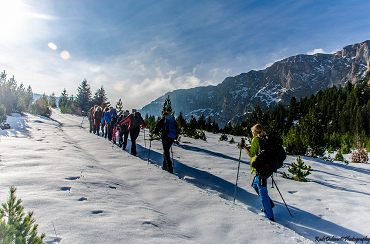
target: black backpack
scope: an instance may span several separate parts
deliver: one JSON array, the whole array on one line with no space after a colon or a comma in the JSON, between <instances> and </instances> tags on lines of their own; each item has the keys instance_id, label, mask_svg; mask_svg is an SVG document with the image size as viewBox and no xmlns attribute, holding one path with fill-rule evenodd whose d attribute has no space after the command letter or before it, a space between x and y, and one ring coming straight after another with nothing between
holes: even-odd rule
<instances>
[{"instance_id":1,"label":"black backpack","mask_svg":"<svg viewBox=\"0 0 370 244\"><path fill-rule=\"evenodd\" d=\"M130 126L131 128L140 127L142 120L141 114L138 112L134 112L132 117L131 120L131 124Z\"/></svg>"},{"instance_id":2,"label":"black backpack","mask_svg":"<svg viewBox=\"0 0 370 244\"><path fill-rule=\"evenodd\" d=\"M272 136L264 136L259 137L259 143L261 151L254 160L252 165L262 177L267 178L269 177L280 168L283 166L283 162L286 158L286 153L283 147L277 143L276 138Z\"/></svg>"}]
</instances>

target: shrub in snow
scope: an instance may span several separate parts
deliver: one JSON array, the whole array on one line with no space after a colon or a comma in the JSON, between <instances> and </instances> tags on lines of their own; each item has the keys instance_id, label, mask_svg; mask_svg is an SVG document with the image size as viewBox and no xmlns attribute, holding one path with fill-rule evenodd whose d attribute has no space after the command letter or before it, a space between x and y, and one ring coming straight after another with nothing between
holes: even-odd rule
<instances>
[{"instance_id":1,"label":"shrub in snow","mask_svg":"<svg viewBox=\"0 0 370 244\"><path fill-rule=\"evenodd\" d=\"M34 224L36 220L32 217L34 212L29 212L27 216L23 213L24 208L21 204L21 199L16 200L15 194L16 188L12 187L10 189L10 197L7 203L2 204L2 208L0 210L0 243L23 243L36 244L43 243L43 238L46 236L43 234L39 237L37 233L38 224Z\"/></svg>"},{"instance_id":2,"label":"shrub in snow","mask_svg":"<svg viewBox=\"0 0 370 244\"><path fill-rule=\"evenodd\" d=\"M206 141L206 136L204 131L202 130L197 129L195 132L194 137L192 138L197 139L201 139L205 141Z\"/></svg>"},{"instance_id":3,"label":"shrub in snow","mask_svg":"<svg viewBox=\"0 0 370 244\"><path fill-rule=\"evenodd\" d=\"M311 166L309 166L305 165L302 159L301 159L299 155L297 159L296 158L297 163L292 162L291 166L288 166L288 171L294 176L290 176L284 172L282 173L282 177L289 179L293 179L294 180L303 182L307 182L306 177L311 174L312 169Z\"/></svg>"},{"instance_id":4,"label":"shrub in snow","mask_svg":"<svg viewBox=\"0 0 370 244\"><path fill-rule=\"evenodd\" d=\"M52 111L48 103L48 100L46 95L44 93L44 95L35 101L34 103L30 104L29 109L30 113L38 115L41 115L46 117L50 117L52 112Z\"/></svg>"},{"instance_id":5,"label":"shrub in snow","mask_svg":"<svg viewBox=\"0 0 370 244\"><path fill-rule=\"evenodd\" d=\"M341 150L338 150L338 151L335 156L335 160L338 161L344 161L344 158L341 152Z\"/></svg>"},{"instance_id":6,"label":"shrub in snow","mask_svg":"<svg viewBox=\"0 0 370 244\"><path fill-rule=\"evenodd\" d=\"M228 139L227 135L225 134L221 134L220 139L219 137L219 141L227 141Z\"/></svg>"},{"instance_id":7,"label":"shrub in snow","mask_svg":"<svg viewBox=\"0 0 370 244\"><path fill-rule=\"evenodd\" d=\"M158 140L162 139L161 138L160 135L151 133L149 133L149 141Z\"/></svg>"},{"instance_id":8,"label":"shrub in snow","mask_svg":"<svg viewBox=\"0 0 370 244\"><path fill-rule=\"evenodd\" d=\"M354 163L368 163L369 159L368 157L368 153L367 153L365 148L358 148L354 150L351 155L351 161Z\"/></svg>"},{"instance_id":9,"label":"shrub in snow","mask_svg":"<svg viewBox=\"0 0 370 244\"><path fill-rule=\"evenodd\" d=\"M230 144L234 144L235 142L233 136L229 142Z\"/></svg>"}]
</instances>

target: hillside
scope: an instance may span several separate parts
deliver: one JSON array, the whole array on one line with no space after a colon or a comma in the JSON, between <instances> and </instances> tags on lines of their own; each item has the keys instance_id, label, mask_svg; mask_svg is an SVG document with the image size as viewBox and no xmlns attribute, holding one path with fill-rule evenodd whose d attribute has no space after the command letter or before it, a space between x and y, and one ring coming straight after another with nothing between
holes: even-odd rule
<instances>
[{"instance_id":1,"label":"hillside","mask_svg":"<svg viewBox=\"0 0 370 244\"><path fill-rule=\"evenodd\" d=\"M175 175L170 174L160 169L163 159L161 142L156 140L151 143L150 160L148 164L148 153L149 143L142 132L138 139L138 157L134 157L101 137L89 133L86 118L60 113L54 109L52 118L30 115L20 116L16 114L7 118L13 129L0 132L0 201L6 202L10 185L17 187L17 198L21 198L26 212L33 210L40 233L46 233L45 243L219 243L272 243L314 243L316 239L326 236L360 238L368 235L369 204L370 200L369 181L370 170L368 164L344 164L340 162L331 163L318 159L303 157L304 162L314 169L307 182L295 182L275 175L275 180L293 216L290 216L276 188L268 188L270 196L276 204L274 210L276 222L271 222L263 217L260 212L261 204L258 197L250 185L253 178L249 168L250 158L242 153L236 203L232 202L234 193L239 151L235 144L217 141L220 135L207 133L208 142L183 137L180 144L173 147L173 157L175 161ZM289 155L281 171L286 172L287 166L297 158Z\"/></svg>"}]
</instances>

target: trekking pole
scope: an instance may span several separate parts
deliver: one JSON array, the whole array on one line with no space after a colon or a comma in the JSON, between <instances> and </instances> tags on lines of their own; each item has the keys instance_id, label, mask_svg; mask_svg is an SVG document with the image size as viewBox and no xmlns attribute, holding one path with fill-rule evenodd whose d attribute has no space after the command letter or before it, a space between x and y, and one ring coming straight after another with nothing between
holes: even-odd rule
<instances>
[{"instance_id":1,"label":"trekking pole","mask_svg":"<svg viewBox=\"0 0 370 244\"><path fill-rule=\"evenodd\" d=\"M145 128L143 128L144 132L144 140L145 148L146 150L146 146L145 133Z\"/></svg>"},{"instance_id":2,"label":"trekking pole","mask_svg":"<svg viewBox=\"0 0 370 244\"><path fill-rule=\"evenodd\" d=\"M171 148L172 158L172 165L174 169L174 164L173 153L172 146L171 144Z\"/></svg>"},{"instance_id":3,"label":"trekking pole","mask_svg":"<svg viewBox=\"0 0 370 244\"><path fill-rule=\"evenodd\" d=\"M84 115L83 118L82 122L80 126L80 130L82 127L82 125L84 121Z\"/></svg>"},{"instance_id":4,"label":"trekking pole","mask_svg":"<svg viewBox=\"0 0 370 244\"><path fill-rule=\"evenodd\" d=\"M272 177L272 182L275 184L276 188L278 191L287 209L291 217L293 217L284 199L280 191L279 190L279 189L276 183Z\"/></svg>"},{"instance_id":5,"label":"trekking pole","mask_svg":"<svg viewBox=\"0 0 370 244\"><path fill-rule=\"evenodd\" d=\"M148 166L149 164L150 155L151 145L151 141L150 139L150 143L148 157Z\"/></svg>"},{"instance_id":6,"label":"trekking pole","mask_svg":"<svg viewBox=\"0 0 370 244\"><path fill-rule=\"evenodd\" d=\"M242 146L240 146L240 152L238 166L237 175L235 187L234 198L233 203L235 204L236 195L237 187L239 172L240 166L241 156L242 150Z\"/></svg>"}]
</instances>

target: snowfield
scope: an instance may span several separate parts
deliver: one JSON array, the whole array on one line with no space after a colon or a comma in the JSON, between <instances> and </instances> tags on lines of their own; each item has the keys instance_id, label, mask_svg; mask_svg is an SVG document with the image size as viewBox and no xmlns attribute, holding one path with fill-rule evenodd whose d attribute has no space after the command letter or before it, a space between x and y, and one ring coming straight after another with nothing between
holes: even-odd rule
<instances>
[{"instance_id":1,"label":"snowfield","mask_svg":"<svg viewBox=\"0 0 370 244\"><path fill-rule=\"evenodd\" d=\"M10 185L17 188L16 196L21 199L26 212L33 211L40 233L46 233L45 243L310 243L318 242L349 243L359 242L368 243L370 234L370 164L344 164L303 157L304 162L314 168L306 183L290 181L277 174L274 178L293 216L290 216L276 188L271 188L271 180L268 180L270 196L275 203L274 213L276 222L271 222L260 212L261 202L251 186L253 176L250 172L250 159L246 153L242 153L236 201L233 201L239 154L236 144L217 141L220 135L207 133L207 142L182 137L179 145L173 145L174 175L160 169L163 161L161 142L144 140L144 131L139 135L137 158L129 154L130 142L125 152L103 138L88 132L88 119L78 116L61 114L55 109L51 118L27 114L8 116L8 122L13 129L0 131L0 204L8 199ZM279 170L287 172L287 166L297 158L289 155L285 162L286 166ZM149 164L148 159L149 146L151 150Z\"/></svg>"}]
</instances>

